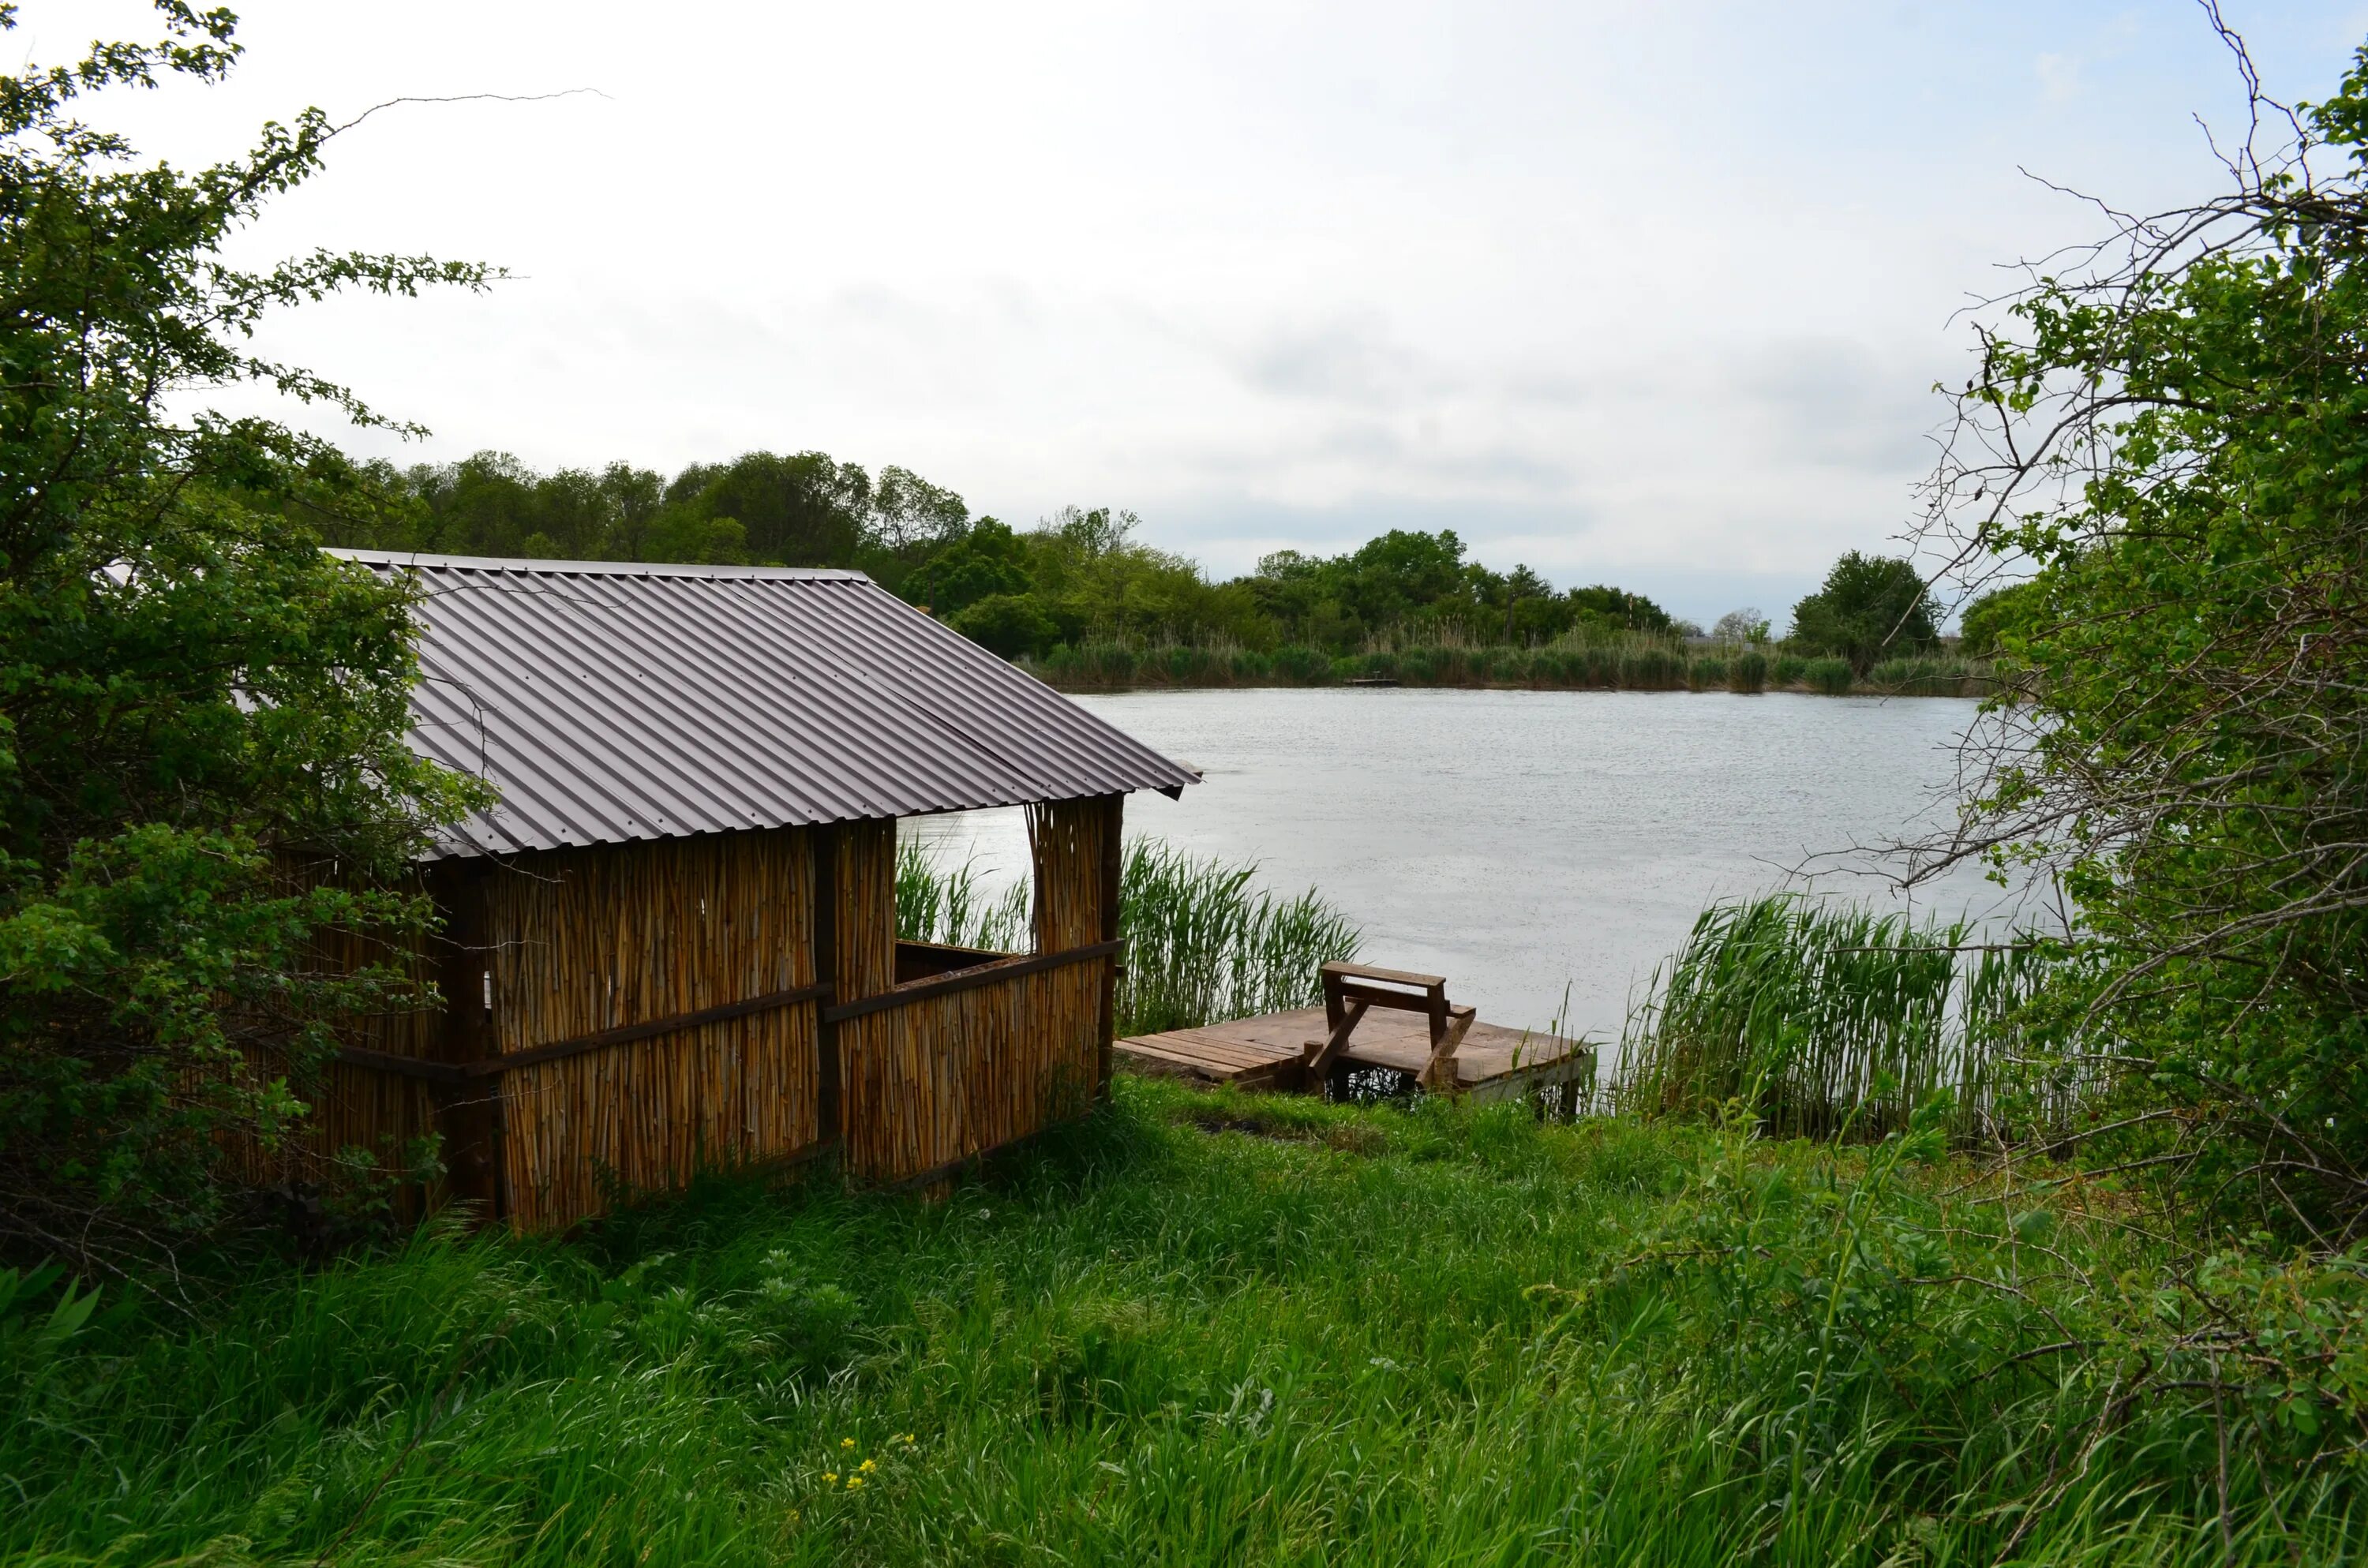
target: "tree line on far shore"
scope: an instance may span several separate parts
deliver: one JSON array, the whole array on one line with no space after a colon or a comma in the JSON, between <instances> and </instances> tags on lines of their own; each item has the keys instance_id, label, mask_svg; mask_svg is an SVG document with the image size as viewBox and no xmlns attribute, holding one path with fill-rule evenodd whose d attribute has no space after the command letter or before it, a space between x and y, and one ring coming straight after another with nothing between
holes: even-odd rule
<instances>
[{"instance_id":1,"label":"tree line on far shore","mask_svg":"<svg viewBox=\"0 0 2368 1568\"><path fill-rule=\"evenodd\" d=\"M1265 653L1290 647L1347 656L1383 640L1523 647L1605 634L1704 635L1645 596L1603 584L1558 589L1525 563L1501 573L1472 559L1455 531L1391 530L1337 556L1276 551L1247 575L1212 582L1192 560L1146 543L1132 511L1069 506L1025 529L972 513L961 495L894 464L872 472L814 450L784 456L760 450L724 463L693 463L671 478L625 462L542 473L498 451L444 465L371 464L364 472L383 504L313 519L332 544L491 556L856 568L1002 656L1019 658L1090 643L1216 645ZM1796 605L1782 645L1793 653L1845 656L1861 674L1881 658L1928 655L1941 644L1925 585L1909 562L1849 552L1836 563L1821 588ZM1739 645L1770 643L1771 623L1753 608L1722 616L1711 635ZM1996 640L1995 614L1968 612L1966 653L1980 654Z\"/></svg>"}]
</instances>

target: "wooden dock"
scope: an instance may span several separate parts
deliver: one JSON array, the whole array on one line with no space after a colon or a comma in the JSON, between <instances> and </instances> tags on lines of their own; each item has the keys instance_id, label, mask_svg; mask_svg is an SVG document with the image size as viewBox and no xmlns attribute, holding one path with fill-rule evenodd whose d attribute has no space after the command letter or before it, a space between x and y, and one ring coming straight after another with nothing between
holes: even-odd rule
<instances>
[{"instance_id":1,"label":"wooden dock","mask_svg":"<svg viewBox=\"0 0 2368 1568\"><path fill-rule=\"evenodd\" d=\"M1566 1100L1593 1075L1594 1050L1584 1041L1480 1022L1465 1008L1448 1008L1439 978L1334 964L1326 968L1327 1005L1115 1040L1114 1061L1122 1070L1257 1091L1316 1093L1344 1087L1355 1074L1389 1073L1413 1084L1484 1102L1545 1094ZM1388 985L1425 990L1426 997L1386 1000Z\"/></svg>"}]
</instances>

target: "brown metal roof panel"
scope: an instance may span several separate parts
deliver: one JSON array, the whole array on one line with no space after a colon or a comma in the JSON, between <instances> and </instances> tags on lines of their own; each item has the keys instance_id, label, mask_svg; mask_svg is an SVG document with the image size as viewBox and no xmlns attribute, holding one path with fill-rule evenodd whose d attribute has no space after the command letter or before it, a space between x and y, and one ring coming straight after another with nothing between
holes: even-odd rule
<instances>
[{"instance_id":1,"label":"brown metal roof panel","mask_svg":"<svg viewBox=\"0 0 2368 1568\"><path fill-rule=\"evenodd\" d=\"M502 803L453 835L453 852L531 848L942 811L1189 784L1198 777L852 573L482 560L342 552L380 572L410 572L419 580L422 681L415 695L414 746L439 762L489 777L504 791Z\"/></svg>"}]
</instances>

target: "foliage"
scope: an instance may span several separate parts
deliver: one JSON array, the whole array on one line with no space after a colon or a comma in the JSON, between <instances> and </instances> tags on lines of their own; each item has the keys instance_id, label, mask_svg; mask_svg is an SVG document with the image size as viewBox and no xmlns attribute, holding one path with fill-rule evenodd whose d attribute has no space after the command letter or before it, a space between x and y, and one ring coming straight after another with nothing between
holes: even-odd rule
<instances>
[{"instance_id":1,"label":"foliage","mask_svg":"<svg viewBox=\"0 0 2368 1568\"><path fill-rule=\"evenodd\" d=\"M2042 585L2024 583L2006 585L1982 593L1967 603L1960 615L1959 653L1965 658L1989 658L2009 651L2008 639L2021 637L2031 627L2034 617L2044 609L2045 590Z\"/></svg>"},{"instance_id":2,"label":"foliage","mask_svg":"<svg viewBox=\"0 0 2368 1568\"><path fill-rule=\"evenodd\" d=\"M2214 1265L2208 1315L2177 1306L2172 1267L2107 1189L2064 1180L2008 1187L1936 1155L1927 1129L1867 1150L1764 1143L1679 1124L1542 1124L1520 1107L1368 1108L1214 1095L1121 1078L1113 1105L1075 1129L996 1160L939 1203L719 1179L678 1202L608 1220L572 1243L520 1243L433 1227L399 1251L302 1270L262 1259L224 1267L188 1320L103 1298L79 1323L53 1280L0 1305L0 1555L13 1562L772 1564L939 1562L1816 1563L2337 1563L2357 1556L2361 1475L2340 1457L2360 1436L2362 1282L2356 1266Z\"/></svg>"},{"instance_id":3,"label":"foliage","mask_svg":"<svg viewBox=\"0 0 2368 1568\"><path fill-rule=\"evenodd\" d=\"M1793 609L1790 640L1804 651L1847 657L1854 672L1862 676L1878 658L1937 651L1939 642L1924 582L1907 560L1868 556L1851 550L1833 565L1820 589L1800 600Z\"/></svg>"},{"instance_id":4,"label":"foliage","mask_svg":"<svg viewBox=\"0 0 2368 1568\"><path fill-rule=\"evenodd\" d=\"M1670 618L1648 598L1600 585L1558 593L1526 565L1501 575L1465 559L1465 544L1451 530L1431 534L1394 529L1349 552L1326 560L1287 550L1266 556L1245 585L1283 641L1311 644L1338 655L1353 651L1377 633L1452 634L1469 642L1520 646L1547 642L1579 630L1669 631Z\"/></svg>"},{"instance_id":5,"label":"foliage","mask_svg":"<svg viewBox=\"0 0 2368 1568\"><path fill-rule=\"evenodd\" d=\"M2107 1040L2137 1069L2126 1090L2152 1113L2131 1156L2187 1177L2220 1222L2280 1225L2339 1246L2368 1218L2368 378L2362 374L2368 298L2368 48L2332 99L2292 117L2256 95L2254 137L2232 157L2229 195L2123 228L2076 270L2036 277L1984 332L1981 369L1961 399L1962 425L1933 492L1935 521L1970 559L2038 574L2009 602L1998 636L2021 673L1992 710L1974 756L1982 777L1967 822L1930 864L1973 856L2045 868L2079 910L2074 940L2095 960L2096 984L2062 999L2065 1050L2092 1051ZM2257 145L2271 132L2295 138L2283 153Z\"/></svg>"},{"instance_id":6,"label":"foliage","mask_svg":"<svg viewBox=\"0 0 2368 1568\"><path fill-rule=\"evenodd\" d=\"M403 745L413 667L405 593L324 557L299 515L374 516L385 499L325 447L266 422L176 414L222 385L256 381L381 424L351 393L244 347L272 310L347 288L405 296L428 284L478 285L485 270L408 257L317 253L256 272L229 265L221 247L271 199L313 176L334 130L316 110L266 129L252 153L191 172L139 165L127 142L80 119L85 100L105 90L221 81L237 57L230 17L167 2L160 42L97 44L83 61L0 79L0 273L7 300L0 395L0 1243L82 1259L215 1218L228 1135L271 1138L302 1109L295 1091L341 1012L398 1005L414 994L404 975L376 965L341 978L316 960L324 932L393 937L418 929L425 912L400 893L373 890L465 796Z\"/></svg>"},{"instance_id":7,"label":"foliage","mask_svg":"<svg viewBox=\"0 0 2368 1568\"><path fill-rule=\"evenodd\" d=\"M1806 660L1803 665L1800 678L1813 690L1827 695L1848 695L1855 683L1855 675L1849 660L1841 657L1819 657Z\"/></svg>"},{"instance_id":8,"label":"foliage","mask_svg":"<svg viewBox=\"0 0 2368 1568\"><path fill-rule=\"evenodd\" d=\"M1713 625L1709 634L1713 640L1730 644L1737 643L1757 646L1770 641L1770 622L1757 608L1747 607L1725 612Z\"/></svg>"},{"instance_id":9,"label":"foliage","mask_svg":"<svg viewBox=\"0 0 2368 1568\"><path fill-rule=\"evenodd\" d=\"M1847 695L1856 685L1847 659L1813 660L1747 648L1732 655L1690 656L1684 645L1670 638L1635 632L1613 634L1575 633L1536 648L1475 644L1460 640L1403 643L1354 655L1333 656L1316 649L1291 645L1267 653L1238 647L1096 642L1055 647L1021 660L1025 668L1057 687L1078 690L1171 687L1325 686L1376 678L1410 686L1524 687L1534 689L1703 689L1724 681L1727 690L1808 690ZM1988 665L1976 660L1921 659L1888 662L1874 672L1890 683L1877 687L1892 695L1979 696L1992 689Z\"/></svg>"}]
</instances>

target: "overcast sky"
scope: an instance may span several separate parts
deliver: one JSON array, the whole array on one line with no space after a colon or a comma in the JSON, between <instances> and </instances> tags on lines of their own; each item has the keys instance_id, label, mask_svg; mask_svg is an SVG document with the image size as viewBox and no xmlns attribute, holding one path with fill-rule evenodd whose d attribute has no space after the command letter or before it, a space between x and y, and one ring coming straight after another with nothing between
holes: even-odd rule
<instances>
[{"instance_id":1,"label":"overcast sky","mask_svg":"<svg viewBox=\"0 0 2368 1568\"><path fill-rule=\"evenodd\" d=\"M289 316L264 344L432 428L426 443L347 442L412 462L498 448L542 468L626 460L663 470L761 448L907 466L1017 525L1070 503L1134 508L1149 539L1230 574L1279 546L1329 552L1389 526L1455 528L1490 565L1528 562L1559 584L1615 581L1703 621L1746 601L1782 615L1841 549L1883 547L1907 522L1941 410L1930 383L1966 374L1966 335L1950 316L2013 258L2093 233L2094 218L2018 169L2143 207L2217 187L2197 115L2233 125L2242 104L2227 57L2188 0L2134 4L1185 5L350 4L239 5L249 57L228 86L171 89L108 117L181 163L237 149L259 121L316 104L341 119L391 97L598 90L553 101L399 107L338 140L327 172L242 242L253 257L322 244L491 260L516 274L485 297L335 303ZM2321 96L2368 29L2368 5L2226 2L2275 92ZM15 46L47 63L88 40L154 31L137 5L32 3Z\"/></svg>"}]
</instances>

